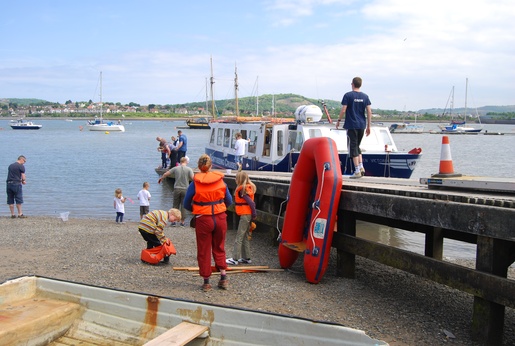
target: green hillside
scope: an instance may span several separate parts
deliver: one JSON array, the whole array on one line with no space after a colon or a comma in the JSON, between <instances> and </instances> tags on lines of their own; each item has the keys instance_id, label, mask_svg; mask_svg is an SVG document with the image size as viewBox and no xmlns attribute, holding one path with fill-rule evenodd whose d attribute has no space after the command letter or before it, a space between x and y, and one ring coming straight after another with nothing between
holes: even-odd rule
<instances>
[{"instance_id":1,"label":"green hillside","mask_svg":"<svg viewBox=\"0 0 515 346\"><path fill-rule=\"evenodd\" d=\"M25 98L0 98L0 104L15 104L18 106L42 106L51 105L55 103L39 99Z\"/></svg>"},{"instance_id":2,"label":"green hillside","mask_svg":"<svg viewBox=\"0 0 515 346\"><path fill-rule=\"evenodd\" d=\"M308 104L315 104L321 106L321 100L313 99L298 95L292 94L278 94L274 95L266 94L259 96L259 100L255 97L245 97L238 100L239 111L241 115L255 115L257 110L261 114L268 112L270 115L273 111L277 114L281 114L286 115L293 114L297 107ZM215 100L216 113L219 115L226 113L235 114L236 103L234 99L227 99L225 100ZM185 108L189 110L201 108L206 108L206 102L194 102L190 103L169 105L173 108ZM340 109L340 101L325 100L327 106L331 113ZM211 109L211 102L208 102L208 108Z\"/></svg>"}]
</instances>

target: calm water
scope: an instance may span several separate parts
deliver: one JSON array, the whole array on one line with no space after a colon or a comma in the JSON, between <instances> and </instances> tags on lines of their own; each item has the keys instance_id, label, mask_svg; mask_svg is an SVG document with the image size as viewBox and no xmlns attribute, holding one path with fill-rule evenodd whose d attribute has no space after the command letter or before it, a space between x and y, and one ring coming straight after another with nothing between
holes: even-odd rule
<instances>
[{"instance_id":1,"label":"calm water","mask_svg":"<svg viewBox=\"0 0 515 346\"><path fill-rule=\"evenodd\" d=\"M171 186L157 184L158 176L154 170L160 163L160 155L157 151L157 136L168 138L177 134L178 127L186 126L183 121L134 121L125 123L126 133L112 132L108 134L80 129L86 121L45 120L35 121L44 127L37 131L14 131L9 126L9 120L0 120L0 163L6 176L7 166L23 153L27 158L26 169L27 183L24 187L24 213L31 215L59 216L61 212L70 212L70 217L114 219L113 197L115 188L122 188L124 196L133 199L134 204L126 202L125 220L137 220L139 216L139 206L136 196L144 181L150 182L151 209L167 209L171 207ZM463 174L513 178L515 163L513 152L515 145L515 126L505 125L483 125L490 132L502 132L510 135L498 136L470 135L450 135L451 151L455 171ZM424 156L411 178L427 177L438 172L442 135L426 134L398 134L393 136L398 148L408 150L421 146ZM388 242L398 242L400 247L423 253L423 245L417 245L420 241L415 234L387 228L373 229L368 237L376 237ZM185 133L188 137L188 155L191 161L190 166L194 166L208 139L209 131L185 129ZM476 248L459 243L450 245L446 256L473 257ZM9 216L8 206L0 209L0 216ZM437 128L436 124L426 124L426 131Z\"/></svg>"}]
</instances>

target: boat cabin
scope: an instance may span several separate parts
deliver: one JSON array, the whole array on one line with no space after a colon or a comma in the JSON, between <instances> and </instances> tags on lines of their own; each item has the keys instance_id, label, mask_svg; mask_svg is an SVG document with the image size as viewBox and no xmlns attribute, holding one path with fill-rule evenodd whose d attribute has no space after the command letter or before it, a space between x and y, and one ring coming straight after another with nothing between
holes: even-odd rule
<instances>
[{"instance_id":1,"label":"boat cabin","mask_svg":"<svg viewBox=\"0 0 515 346\"><path fill-rule=\"evenodd\" d=\"M320 107L312 105L302 112L296 113L296 119L285 119L253 117L227 117L211 122L211 130L210 137L204 152L211 157L214 168L227 169L237 169L234 146L236 139L236 133L241 133L243 139L247 140L246 153L243 158L243 170L288 172L292 172L297 161L304 142L311 138L326 137L332 138L336 142L343 174L351 174L353 169L352 161L348 154L346 129L336 129L335 125L320 121L321 115ZM387 127L380 127L372 126L370 136L364 136L360 147L363 153L363 161L368 175L386 177L409 178L414 170L417 161L421 158L420 149L408 153L404 152L399 152Z\"/></svg>"}]
</instances>

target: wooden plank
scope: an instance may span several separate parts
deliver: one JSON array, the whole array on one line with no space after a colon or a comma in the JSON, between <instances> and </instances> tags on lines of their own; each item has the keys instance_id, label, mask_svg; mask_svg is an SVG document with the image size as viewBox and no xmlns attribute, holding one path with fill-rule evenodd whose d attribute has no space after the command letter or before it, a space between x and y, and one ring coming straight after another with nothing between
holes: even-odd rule
<instances>
[{"instance_id":1,"label":"wooden plank","mask_svg":"<svg viewBox=\"0 0 515 346\"><path fill-rule=\"evenodd\" d=\"M299 252L304 252L306 248L306 243L303 241L300 242L292 243L283 242L282 245L292 250Z\"/></svg>"},{"instance_id":2,"label":"wooden plank","mask_svg":"<svg viewBox=\"0 0 515 346\"><path fill-rule=\"evenodd\" d=\"M228 275L243 273L248 273L267 272L283 272L286 270L284 269L274 268L270 268L268 269L238 269L227 272ZM221 273L219 272L213 272L212 275L221 275ZM200 276L200 274L196 273L192 275L195 276Z\"/></svg>"},{"instance_id":3,"label":"wooden plank","mask_svg":"<svg viewBox=\"0 0 515 346\"><path fill-rule=\"evenodd\" d=\"M185 321L170 329L164 333L144 344L144 346L164 346L181 345L185 345L189 342L208 330L209 328L206 326L196 324Z\"/></svg>"},{"instance_id":4,"label":"wooden plank","mask_svg":"<svg viewBox=\"0 0 515 346\"><path fill-rule=\"evenodd\" d=\"M255 269L269 269L269 266L243 266L237 265L239 266L230 266L226 269L229 271L234 270ZM198 271L199 269L199 267L173 267L173 270L182 271ZM216 270L214 267L213 270Z\"/></svg>"}]
</instances>

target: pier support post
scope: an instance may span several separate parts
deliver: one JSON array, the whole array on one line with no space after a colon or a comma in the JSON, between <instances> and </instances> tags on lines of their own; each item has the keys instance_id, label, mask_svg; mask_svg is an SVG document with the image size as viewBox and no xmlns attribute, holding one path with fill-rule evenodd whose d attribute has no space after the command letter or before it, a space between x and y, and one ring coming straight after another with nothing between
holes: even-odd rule
<instances>
[{"instance_id":1,"label":"pier support post","mask_svg":"<svg viewBox=\"0 0 515 346\"><path fill-rule=\"evenodd\" d=\"M501 345L503 338L505 310L505 306L495 303L479 297L475 295L474 299L472 325L472 333L477 339L486 341L487 345ZM505 249L504 242L491 237L477 236L476 270L485 272L507 278L507 267L509 264L499 256L495 256L495 253L503 253Z\"/></svg>"},{"instance_id":2,"label":"pier support post","mask_svg":"<svg viewBox=\"0 0 515 346\"><path fill-rule=\"evenodd\" d=\"M342 250L337 249L337 264L336 275L342 277L354 279L355 277L356 255ZM345 213L341 210L339 210L337 216L337 232L340 233L356 237L356 218L354 213Z\"/></svg>"},{"instance_id":3,"label":"pier support post","mask_svg":"<svg viewBox=\"0 0 515 346\"><path fill-rule=\"evenodd\" d=\"M442 228L438 227L434 227L426 232L425 241L425 256L427 256L435 259L442 260L443 256L443 242L444 240Z\"/></svg>"}]
</instances>

